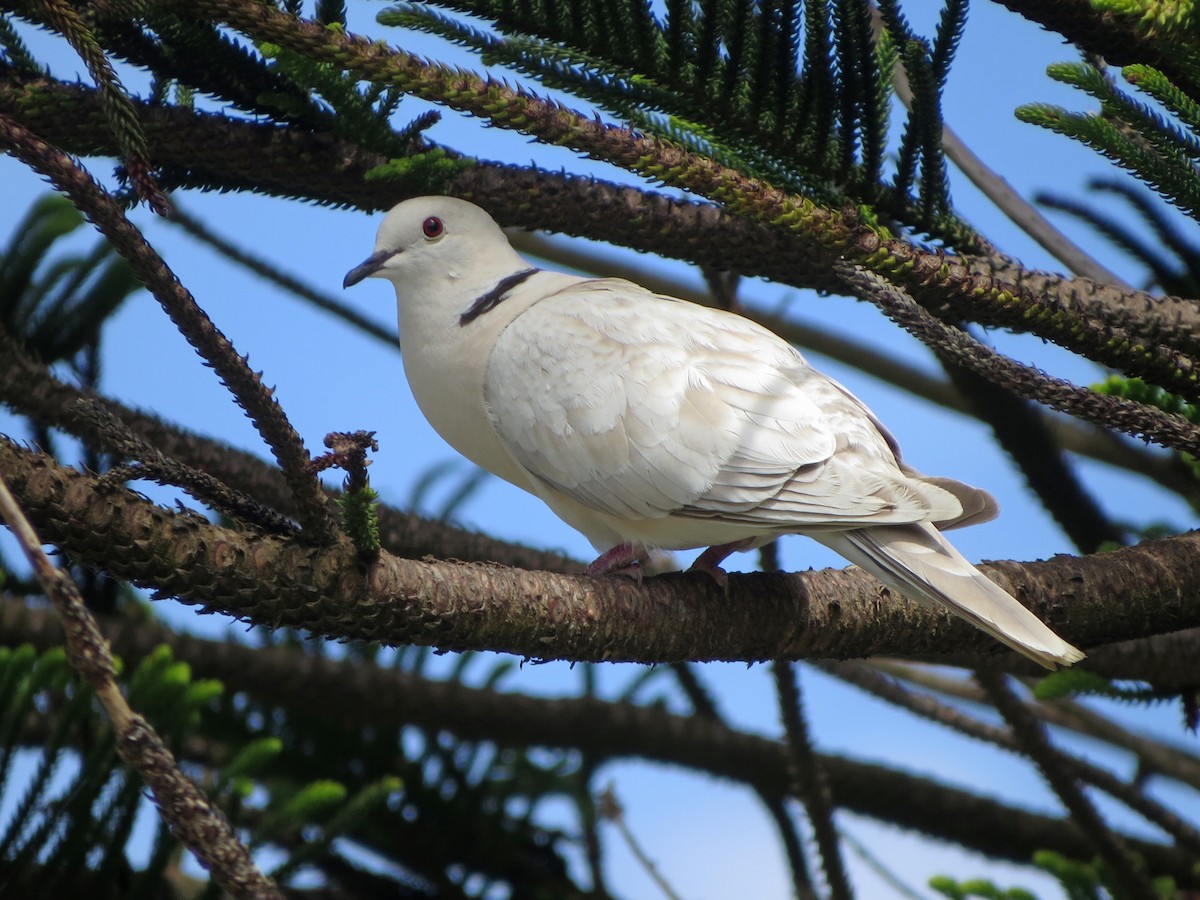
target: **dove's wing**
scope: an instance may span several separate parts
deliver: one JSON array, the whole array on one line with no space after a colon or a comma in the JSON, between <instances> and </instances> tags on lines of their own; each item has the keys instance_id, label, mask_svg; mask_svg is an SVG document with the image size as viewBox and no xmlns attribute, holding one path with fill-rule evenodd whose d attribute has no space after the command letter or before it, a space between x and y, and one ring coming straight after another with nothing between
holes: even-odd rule
<instances>
[{"instance_id":1,"label":"dove's wing","mask_svg":"<svg viewBox=\"0 0 1200 900\"><path fill-rule=\"evenodd\" d=\"M785 341L742 317L655 295L616 278L581 281L534 304L506 327L490 355L486 372L486 401L494 427L516 460L536 478L590 508L625 519L661 518L669 515L710 518L778 531L951 519L964 514L956 495L900 468L891 440L861 403L833 381L819 374Z\"/></svg>"}]
</instances>

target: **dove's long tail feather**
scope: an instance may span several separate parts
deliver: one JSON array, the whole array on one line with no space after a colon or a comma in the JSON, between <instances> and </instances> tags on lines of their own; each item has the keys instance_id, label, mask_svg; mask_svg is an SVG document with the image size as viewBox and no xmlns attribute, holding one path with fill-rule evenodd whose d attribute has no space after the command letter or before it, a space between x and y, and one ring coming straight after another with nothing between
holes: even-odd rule
<instances>
[{"instance_id":1,"label":"dove's long tail feather","mask_svg":"<svg viewBox=\"0 0 1200 900\"><path fill-rule=\"evenodd\" d=\"M989 580L954 549L931 524L918 524L881 526L812 536L873 575L890 588L917 602L944 606L1023 655L1049 669L1079 661L1085 654L1060 638L1013 597Z\"/></svg>"}]
</instances>

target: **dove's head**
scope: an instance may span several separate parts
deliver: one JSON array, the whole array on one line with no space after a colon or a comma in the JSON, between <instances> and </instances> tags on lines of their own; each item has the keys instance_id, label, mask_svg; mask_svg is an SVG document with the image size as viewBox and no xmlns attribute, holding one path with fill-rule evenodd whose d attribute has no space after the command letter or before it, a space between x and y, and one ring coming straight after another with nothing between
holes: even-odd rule
<instances>
[{"instance_id":1,"label":"dove's head","mask_svg":"<svg viewBox=\"0 0 1200 900\"><path fill-rule=\"evenodd\" d=\"M368 277L385 278L393 282L399 293L429 288L439 284L454 284L466 289L477 283L489 283L526 265L512 248L503 232L487 212L471 203L451 197L429 196L406 200L389 211L378 231L374 253L344 276L343 287L350 287Z\"/></svg>"}]
</instances>

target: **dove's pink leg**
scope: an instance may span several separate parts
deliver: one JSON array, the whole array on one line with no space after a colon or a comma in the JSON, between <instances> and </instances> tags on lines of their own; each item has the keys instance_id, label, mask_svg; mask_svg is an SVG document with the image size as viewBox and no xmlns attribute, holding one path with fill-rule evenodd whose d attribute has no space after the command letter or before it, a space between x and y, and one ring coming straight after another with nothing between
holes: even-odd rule
<instances>
[{"instance_id":1,"label":"dove's pink leg","mask_svg":"<svg viewBox=\"0 0 1200 900\"><path fill-rule=\"evenodd\" d=\"M642 574L639 563L649 555L648 549L639 544L623 543L610 549L602 554L585 569L586 574L596 576L614 574L620 574L634 577L640 582Z\"/></svg>"},{"instance_id":2,"label":"dove's pink leg","mask_svg":"<svg viewBox=\"0 0 1200 900\"><path fill-rule=\"evenodd\" d=\"M751 547L756 542L751 538L714 546L708 548L693 562L688 571L695 571L707 573L723 588L727 583L727 573L720 567L720 563L728 556L735 552Z\"/></svg>"}]
</instances>

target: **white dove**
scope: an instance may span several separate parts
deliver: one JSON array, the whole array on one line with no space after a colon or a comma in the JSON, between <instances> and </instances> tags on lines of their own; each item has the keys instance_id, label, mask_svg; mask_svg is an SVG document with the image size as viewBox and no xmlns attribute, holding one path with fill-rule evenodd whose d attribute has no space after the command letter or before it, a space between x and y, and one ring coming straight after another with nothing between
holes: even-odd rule
<instances>
[{"instance_id":1,"label":"white dove","mask_svg":"<svg viewBox=\"0 0 1200 900\"><path fill-rule=\"evenodd\" d=\"M587 569L592 575L631 570L654 549L707 548L692 567L723 576L717 566L728 555L794 532L812 536L915 602L943 605L1044 667L1074 663L1084 656L959 555L937 529L991 519L998 509L988 493L953 480L923 476L902 462L896 442L870 410L840 384L814 370L794 347L763 327L732 313L662 296L621 278L590 278L538 269L518 255L491 216L471 203L447 197L421 197L402 202L388 213L379 230L374 253L345 276L344 288L370 277L388 278L396 289L403 365L417 403L438 434L474 463L542 499L558 516L585 535L601 555Z\"/></svg>"}]
</instances>

